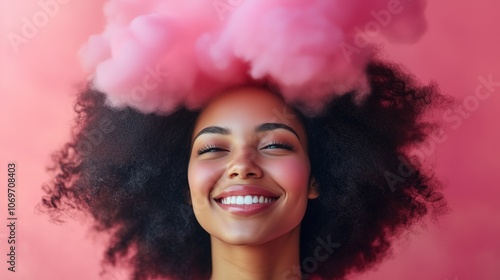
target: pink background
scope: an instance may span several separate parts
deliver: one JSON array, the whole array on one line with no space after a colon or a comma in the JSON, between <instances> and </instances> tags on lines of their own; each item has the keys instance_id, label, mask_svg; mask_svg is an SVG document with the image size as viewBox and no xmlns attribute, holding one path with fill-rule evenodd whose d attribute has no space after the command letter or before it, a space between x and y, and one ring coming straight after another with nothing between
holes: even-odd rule
<instances>
[{"instance_id":1,"label":"pink background","mask_svg":"<svg viewBox=\"0 0 500 280\"><path fill-rule=\"evenodd\" d=\"M418 228L406 238L400 241L393 258L383 263L377 270L354 278L360 280L388 279L479 280L500 279L500 205L498 201L500 197L500 131L497 123L500 117L500 84L491 88L491 94L477 104L473 103L476 88L481 84L478 78L491 76L493 81L500 82L500 31L499 2L494 0L470 1L430 1L427 10L429 30L417 44L410 46L387 45L386 50L390 58L404 64L424 82L437 81L443 92L458 98L470 101L463 116L452 112L456 119L448 122L444 143L428 142L435 147L426 156L435 162L437 174L445 184L444 192L453 211L437 224L430 224L425 228ZM29 19L42 10L37 1L17 0L2 0L0 8L0 103L2 107L0 121L1 140L0 155L0 279L98 279L103 239L89 234L86 227L74 222L58 225L50 222L47 216L36 213L35 207L42 195L41 184L50 178L45 170L51 152L57 149L67 140L73 115L72 106L77 88L81 86L84 77L74 53L90 34L100 32L103 25L101 7L102 1L67 1L25 44L20 45L17 52L9 42L8 33L20 34L24 17ZM17 273L8 272L6 260L7 214L7 163L12 161L17 164ZM101 279L126 279L124 273L116 271Z\"/></svg>"}]
</instances>

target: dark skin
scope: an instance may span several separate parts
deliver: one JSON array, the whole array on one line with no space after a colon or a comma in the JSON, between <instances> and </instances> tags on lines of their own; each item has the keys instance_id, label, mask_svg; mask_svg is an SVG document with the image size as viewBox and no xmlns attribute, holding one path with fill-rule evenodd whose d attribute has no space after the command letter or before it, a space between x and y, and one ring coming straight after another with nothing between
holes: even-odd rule
<instances>
[{"instance_id":1,"label":"dark skin","mask_svg":"<svg viewBox=\"0 0 500 280\"><path fill-rule=\"evenodd\" d=\"M307 152L307 136L304 128L297 116L289 118L286 124L277 119L272 109L287 107L283 100L270 92L259 88L245 87L231 90L213 100L201 113L195 125L188 175L194 211L198 221L210 235L212 254L212 280L239 279L281 279L291 268L300 266L299 242L300 236L300 224L305 212L308 200L318 198L318 193L311 187L309 158ZM214 198L226 198L251 196L252 190L248 190L248 185L273 193L278 197L267 203L234 204L224 209ZM257 210L250 213L244 211L250 207Z\"/></svg>"}]
</instances>

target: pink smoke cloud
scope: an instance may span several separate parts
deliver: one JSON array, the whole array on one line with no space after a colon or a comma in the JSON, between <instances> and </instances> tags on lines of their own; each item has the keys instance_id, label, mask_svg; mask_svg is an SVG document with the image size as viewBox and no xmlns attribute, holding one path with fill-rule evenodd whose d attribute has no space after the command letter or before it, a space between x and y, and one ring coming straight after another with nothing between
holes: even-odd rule
<instances>
[{"instance_id":1,"label":"pink smoke cloud","mask_svg":"<svg viewBox=\"0 0 500 280\"><path fill-rule=\"evenodd\" d=\"M317 111L326 99L355 89L361 94L368 92L364 70L368 61L373 57L372 38L380 34L396 42L416 42L424 32L426 24L423 14L426 1L374 0L370 1L324 0L303 0L231 1L227 3L212 1L193 0L180 2L153 0L138 2L111 0L104 7L107 24L102 33L91 37L82 48L80 53L83 65L95 87L107 94L109 104L116 107L130 106L145 112L169 113L179 107L198 108L207 100L225 88L251 80L269 80L278 86L288 101L305 104L305 110Z\"/></svg>"}]
</instances>

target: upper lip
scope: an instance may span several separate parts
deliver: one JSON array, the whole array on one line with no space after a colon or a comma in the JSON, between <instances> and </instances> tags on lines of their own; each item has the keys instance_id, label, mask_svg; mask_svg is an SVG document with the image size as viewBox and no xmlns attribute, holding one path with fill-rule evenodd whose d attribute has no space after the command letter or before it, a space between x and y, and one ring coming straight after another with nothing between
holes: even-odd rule
<instances>
[{"instance_id":1,"label":"upper lip","mask_svg":"<svg viewBox=\"0 0 500 280\"><path fill-rule=\"evenodd\" d=\"M231 196L241 196L252 195L270 197L279 197L280 195L272 192L262 187L255 185L233 185L231 186L226 188L221 192L217 194L214 198L216 200Z\"/></svg>"}]
</instances>

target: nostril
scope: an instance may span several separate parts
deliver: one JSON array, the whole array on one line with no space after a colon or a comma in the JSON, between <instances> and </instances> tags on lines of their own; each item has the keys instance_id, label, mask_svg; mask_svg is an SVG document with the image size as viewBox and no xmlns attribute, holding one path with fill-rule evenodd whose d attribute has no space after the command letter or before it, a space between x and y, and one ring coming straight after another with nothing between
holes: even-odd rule
<instances>
[{"instance_id":1,"label":"nostril","mask_svg":"<svg viewBox=\"0 0 500 280\"><path fill-rule=\"evenodd\" d=\"M238 177L243 178L251 177L253 178L262 176L262 171L260 167L256 164L252 162L244 161L246 162L235 162L230 165L227 170L227 176L230 178Z\"/></svg>"},{"instance_id":2,"label":"nostril","mask_svg":"<svg viewBox=\"0 0 500 280\"><path fill-rule=\"evenodd\" d=\"M258 177L258 174L253 172L249 173L241 173L241 174L236 172L231 174L230 173L230 178L238 177L245 178L253 178Z\"/></svg>"}]
</instances>

